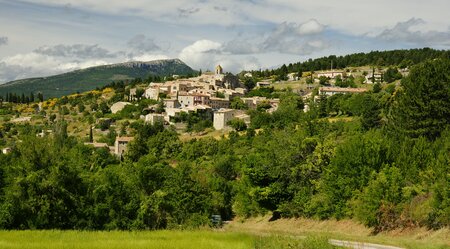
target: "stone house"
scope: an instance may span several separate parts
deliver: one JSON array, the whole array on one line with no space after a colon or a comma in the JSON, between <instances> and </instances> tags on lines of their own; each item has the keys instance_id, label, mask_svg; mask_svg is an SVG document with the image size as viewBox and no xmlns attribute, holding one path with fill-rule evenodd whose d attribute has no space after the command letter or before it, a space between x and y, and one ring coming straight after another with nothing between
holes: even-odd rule
<instances>
[{"instance_id":1,"label":"stone house","mask_svg":"<svg viewBox=\"0 0 450 249\"><path fill-rule=\"evenodd\" d=\"M227 123L231 120L236 118L244 120L244 121L248 126L250 123L250 116L246 114L242 111L240 110L228 109L224 109L224 108L214 112L213 125L216 130L222 130L227 128L228 127Z\"/></svg>"},{"instance_id":2,"label":"stone house","mask_svg":"<svg viewBox=\"0 0 450 249\"><path fill-rule=\"evenodd\" d=\"M180 106L177 99L165 99L163 100L164 104L164 105L166 109L169 108L176 108L180 107Z\"/></svg>"},{"instance_id":3,"label":"stone house","mask_svg":"<svg viewBox=\"0 0 450 249\"><path fill-rule=\"evenodd\" d=\"M227 127L227 123L234 118L235 118L236 112L236 110L232 109L224 109L224 108L214 112L213 125L213 127L217 130L221 130L226 128Z\"/></svg>"},{"instance_id":4,"label":"stone house","mask_svg":"<svg viewBox=\"0 0 450 249\"><path fill-rule=\"evenodd\" d=\"M148 99L158 100L159 96L160 90L159 88L147 88L144 93L144 97Z\"/></svg>"},{"instance_id":5,"label":"stone house","mask_svg":"<svg viewBox=\"0 0 450 249\"><path fill-rule=\"evenodd\" d=\"M131 137L116 137L115 143L114 146L114 154L120 157L121 157L125 154L127 150L127 145L135 138Z\"/></svg>"},{"instance_id":6,"label":"stone house","mask_svg":"<svg viewBox=\"0 0 450 249\"><path fill-rule=\"evenodd\" d=\"M151 113L144 116L144 121L147 123L151 123L149 124L154 125L158 123L164 124L165 119L163 118L166 117L162 114Z\"/></svg>"},{"instance_id":7,"label":"stone house","mask_svg":"<svg viewBox=\"0 0 450 249\"><path fill-rule=\"evenodd\" d=\"M210 100L209 104L213 110L214 109L229 108L230 106L230 100L225 99L221 98L211 97Z\"/></svg>"}]
</instances>

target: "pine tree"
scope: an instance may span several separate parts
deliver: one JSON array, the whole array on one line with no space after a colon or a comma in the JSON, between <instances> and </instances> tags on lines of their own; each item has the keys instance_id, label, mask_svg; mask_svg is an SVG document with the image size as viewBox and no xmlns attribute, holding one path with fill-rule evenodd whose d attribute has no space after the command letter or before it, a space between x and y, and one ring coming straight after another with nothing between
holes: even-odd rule
<instances>
[{"instance_id":1,"label":"pine tree","mask_svg":"<svg viewBox=\"0 0 450 249\"><path fill-rule=\"evenodd\" d=\"M389 127L397 133L404 134L411 137L415 137L424 136L432 140L440 136L440 134L450 123L450 76L447 71L450 67L450 59L438 59L417 65L412 68L409 76L403 79L401 83L402 89L395 93L394 101L391 107L391 111L389 119L390 125Z\"/></svg>"}]
</instances>

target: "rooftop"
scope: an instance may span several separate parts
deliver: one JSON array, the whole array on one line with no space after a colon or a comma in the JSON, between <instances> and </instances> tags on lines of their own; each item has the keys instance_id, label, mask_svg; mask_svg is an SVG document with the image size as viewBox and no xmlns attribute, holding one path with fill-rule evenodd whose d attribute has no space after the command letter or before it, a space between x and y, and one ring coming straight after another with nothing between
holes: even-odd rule
<instances>
[{"instance_id":1,"label":"rooftop","mask_svg":"<svg viewBox=\"0 0 450 249\"><path fill-rule=\"evenodd\" d=\"M135 137L116 137L116 141L121 142L129 142L135 139L133 138Z\"/></svg>"},{"instance_id":2,"label":"rooftop","mask_svg":"<svg viewBox=\"0 0 450 249\"><path fill-rule=\"evenodd\" d=\"M224 113L236 111L234 109L230 109L222 108L217 111L215 112L218 113Z\"/></svg>"}]
</instances>

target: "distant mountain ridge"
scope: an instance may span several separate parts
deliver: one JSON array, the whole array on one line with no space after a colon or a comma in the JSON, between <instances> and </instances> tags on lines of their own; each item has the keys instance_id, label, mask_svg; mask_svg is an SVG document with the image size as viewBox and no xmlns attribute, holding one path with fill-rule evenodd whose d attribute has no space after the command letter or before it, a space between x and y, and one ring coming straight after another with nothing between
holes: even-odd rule
<instances>
[{"instance_id":1,"label":"distant mountain ridge","mask_svg":"<svg viewBox=\"0 0 450 249\"><path fill-rule=\"evenodd\" d=\"M137 61L97 66L73 71L52 76L17 80L0 85L0 96L4 96L8 93L23 94L28 95L32 92L36 94L42 92L45 98L59 97L77 92L82 92L92 90L98 87L102 87L114 81L127 80L137 78L147 79L150 75L166 76L170 76L174 74L182 75L193 74L195 71L179 59L168 59L164 60L157 60L145 62Z\"/></svg>"}]
</instances>

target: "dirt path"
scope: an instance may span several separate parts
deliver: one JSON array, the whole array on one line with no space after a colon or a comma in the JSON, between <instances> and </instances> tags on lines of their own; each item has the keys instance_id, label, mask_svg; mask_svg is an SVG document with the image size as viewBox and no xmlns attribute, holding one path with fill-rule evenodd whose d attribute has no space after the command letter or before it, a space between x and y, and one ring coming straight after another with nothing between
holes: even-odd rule
<instances>
[{"instance_id":1,"label":"dirt path","mask_svg":"<svg viewBox=\"0 0 450 249\"><path fill-rule=\"evenodd\" d=\"M329 243L333 245L338 246L349 248L360 249L405 249L399 247L389 246L377 244L368 243L360 242L345 241L339 240L330 239L329 242Z\"/></svg>"}]
</instances>

